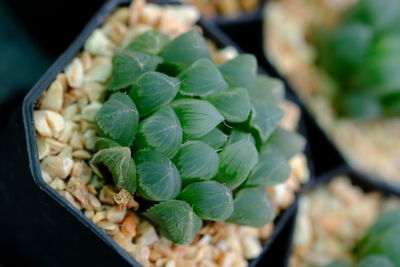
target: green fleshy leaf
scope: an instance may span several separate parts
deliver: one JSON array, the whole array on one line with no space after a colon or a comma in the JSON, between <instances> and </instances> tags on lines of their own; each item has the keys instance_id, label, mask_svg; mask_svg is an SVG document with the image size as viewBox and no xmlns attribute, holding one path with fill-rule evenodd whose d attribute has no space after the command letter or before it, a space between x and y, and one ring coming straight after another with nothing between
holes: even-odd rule
<instances>
[{"instance_id":1,"label":"green fleshy leaf","mask_svg":"<svg viewBox=\"0 0 400 267\"><path fill-rule=\"evenodd\" d=\"M253 168L256 164L258 160L258 155L257 150L251 142L247 140L243 140L226 146L219 154L220 162L220 166L219 171L215 179L213 179L217 181L228 186L229 188L234 189L243 183Z\"/></svg>"},{"instance_id":2,"label":"green fleshy leaf","mask_svg":"<svg viewBox=\"0 0 400 267\"><path fill-rule=\"evenodd\" d=\"M163 33L159 31L155 30L149 30L139 36L132 42L128 45L126 49L129 50L145 53L152 55L158 55L168 43L169 41L169 37Z\"/></svg>"},{"instance_id":3,"label":"green fleshy leaf","mask_svg":"<svg viewBox=\"0 0 400 267\"><path fill-rule=\"evenodd\" d=\"M242 122L246 121L249 116L251 109L251 105L250 101L249 96L246 89L242 88L237 88L229 90L207 97L207 100L216 107L221 114L225 117L227 121L234 122Z\"/></svg>"},{"instance_id":4,"label":"green fleshy leaf","mask_svg":"<svg viewBox=\"0 0 400 267\"><path fill-rule=\"evenodd\" d=\"M193 63L190 67L184 70L179 76L181 82L180 89L180 93L184 95L193 96L206 96L223 90L227 88L228 86L219 70L211 60L207 58L201 58Z\"/></svg>"},{"instance_id":5,"label":"green fleshy leaf","mask_svg":"<svg viewBox=\"0 0 400 267\"><path fill-rule=\"evenodd\" d=\"M213 181L206 181L190 184L184 189L183 189L178 198L183 200L190 204L193 208L196 214L204 220L223 221L230 217L233 211L233 205L232 192L225 186L217 182Z\"/></svg>"},{"instance_id":6,"label":"green fleshy leaf","mask_svg":"<svg viewBox=\"0 0 400 267\"><path fill-rule=\"evenodd\" d=\"M249 141L254 145L256 145L256 142L252 134L250 133L241 131L236 129L232 129L231 133L230 133L228 141L226 144L227 145L243 140Z\"/></svg>"},{"instance_id":7,"label":"green fleshy leaf","mask_svg":"<svg viewBox=\"0 0 400 267\"><path fill-rule=\"evenodd\" d=\"M371 119L379 117L382 113L380 104L377 98L368 94L362 93L349 93L345 95L340 99L340 107L341 111L344 115L359 119Z\"/></svg>"},{"instance_id":8,"label":"green fleshy leaf","mask_svg":"<svg viewBox=\"0 0 400 267\"><path fill-rule=\"evenodd\" d=\"M257 100L253 100L252 112L250 118L250 126L254 128L259 134L262 141L265 142L272 133L276 128L279 122L282 119L284 115L282 110L276 104Z\"/></svg>"},{"instance_id":9,"label":"green fleshy leaf","mask_svg":"<svg viewBox=\"0 0 400 267\"><path fill-rule=\"evenodd\" d=\"M201 137L208 133L223 121L223 117L218 111L215 107L208 102L203 100L191 99L180 99L171 103L171 105L174 109L179 119L183 129L184 137L188 139L196 139Z\"/></svg>"},{"instance_id":10,"label":"green fleshy leaf","mask_svg":"<svg viewBox=\"0 0 400 267\"><path fill-rule=\"evenodd\" d=\"M200 141L189 141L182 145L178 152L174 158L173 161L178 169L182 179L183 183L186 184L195 181L204 180L208 180L212 178L217 174L219 165L219 159L218 155L214 149L208 145Z\"/></svg>"},{"instance_id":11,"label":"green fleshy leaf","mask_svg":"<svg viewBox=\"0 0 400 267\"><path fill-rule=\"evenodd\" d=\"M291 168L288 163L285 157L279 150L272 146L267 146L259 155L259 160L246 181L246 185L255 186L273 186L285 182L291 174Z\"/></svg>"},{"instance_id":12,"label":"green fleshy leaf","mask_svg":"<svg viewBox=\"0 0 400 267\"><path fill-rule=\"evenodd\" d=\"M222 132L222 131L217 128L215 128L208 133L200 138L199 141L201 141L209 145L215 149L218 149L223 146L226 142L228 138L228 136Z\"/></svg>"},{"instance_id":13,"label":"green fleshy leaf","mask_svg":"<svg viewBox=\"0 0 400 267\"><path fill-rule=\"evenodd\" d=\"M265 191L263 188L257 187L253 188L244 188L239 191L234 197L234 210L231 216L227 221L232 223L254 227L259 228L271 222L274 218L274 210L271 198Z\"/></svg>"},{"instance_id":14,"label":"green fleshy leaf","mask_svg":"<svg viewBox=\"0 0 400 267\"><path fill-rule=\"evenodd\" d=\"M381 99L381 102L384 109L385 114L386 114L389 116L400 116L400 91L396 94L388 95Z\"/></svg>"},{"instance_id":15,"label":"green fleshy leaf","mask_svg":"<svg viewBox=\"0 0 400 267\"><path fill-rule=\"evenodd\" d=\"M143 198L154 201L165 201L176 197L181 190L181 179L178 171L172 161L156 151L148 150L140 150L135 156L135 160L137 165L137 169L138 191Z\"/></svg>"},{"instance_id":16,"label":"green fleshy leaf","mask_svg":"<svg viewBox=\"0 0 400 267\"><path fill-rule=\"evenodd\" d=\"M373 56L372 56L364 60L362 68L360 68L358 72L354 74L354 78L351 85L353 90L361 91L362 93L371 95L377 97L382 97L389 94L394 94L400 92L400 78L396 70L400 68L400 55L395 53L398 51L395 52Z\"/></svg>"},{"instance_id":17,"label":"green fleshy leaf","mask_svg":"<svg viewBox=\"0 0 400 267\"><path fill-rule=\"evenodd\" d=\"M136 105L139 111L140 117L146 116L155 111L160 107L172 101L175 97L178 91L179 87L179 82L177 79L173 78L161 73L157 72L147 72L138 78L136 82L132 87L129 93L129 95Z\"/></svg>"},{"instance_id":18,"label":"green fleshy leaf","mask_svg":"<svg viewBox=\"0 0 400 267\"><path fill-rule=\"evenodd\" d=\"M161 55L164 60L165 64L171 65L178 71L185 69L195 62L197 60L203 58L207 58L211 59L211 57L208 46L203 36L199 32L195 30L191 30L178 36L168 44L162 52Z\"/></svg>"},{"instance_id":19,"label":"green fleshy leaf","mask_svg":"<svg viewBox=\"0 0 400 267\"><path fill-rule=\"evenodd\" d=\"M396 267L396 265L386 257L385 257L381 255L371 255L362 260L361 262L356 265L356 267Z\"/></svg>"},{"instance_id":20,"label":"green fleshy leaf","mask_svg":"<svg viewBox=\"0 0 400 267\"><path fill-rule=\"evenodd\" d=\"M377 220L369 229L363 238L357 243L355 250L355 254L360 258L362 258L369 254L368 252L374 243L378 242L381 237L392 228L397 226L400 219L400 209L392 209L386 211L381 214Z\"/></svg>"},{"instance_id":21,"label":"green fleshy leaf","mask_svg":"<svg viewBox=\"0 0 400 267\"><path fill-rule=\"evenodd\" d=\"M124 147L113 147L111 148L103 149L96 153L91 160L90 164L95 167L93 168L95 172L98 176L102 177L108 173L111 174L115 184L117 187L122 188L132 194L136 191L137 182L136 181L136 173L135 162L131 157L131 153L130 148ZM103 168L105 167L107 171L104 173L100 172L105 169Z\"/></svg>"},{"instance_id":22,"label":"green fleshy leaf","mask_svg":"<svg viewBox=\"0 0 400 267\"><path fill-rule=\"evenodd\" d=\"M148 209L145 215L152 222L156 225L161 234L173 242L179 244L188 244L192 242L194 238L200 230L202 225L202 221L194 212L191 206L184 201L178 200L169 200L155 205Z\"/></svg>"},{"instance_id":23,"label":"green fleshy leaf","mask_svg":"<svg viewBox=\"0 0 400 267\"><path fill-rule=\"evenodd\" d=\"M156 56L134 51L124 50L120 52L115 54L112 59L113 69L110 83L108 85L108 90L114 91L118 90L123 89L132 85L137 79L141 75L146 72L155 70L158 64L162 62L161 58Z\"/></svg>"},{"instance_id":24,"label":"green fleshy leaf","mask_svg":"<svg viewBox=\"0 0 400 267\"><path fill-rule=\"evenodd\" d=\"M339 28L329 37L329 41L325 49L321 54L321 59L326 68L336 77L343 79L347 79L355 70L360 64L362 64L370 48L373 37L373 31L370 27L362 23L351 23Z\"/></svg>"},{"instance_id":25,"label":"green fleshy leaf","mask_svg":"<svg viewBox=\"0 0 400 267\"><path fill-rule=\"evenodd\" d=\"M253 55L249 54L241 54L233 59L226 62L220 65L219 68L223 76L228 84L231 88L235 88L239 87L248 89L250 91L254 91L256 88L257 60Z\"/></svg>"},{"instance_id":26,"label":"green fleshy leaf","mask_svg":"<svg viewBox=\"0 0 400 267\"><path fill-rule=\"evenodd\" d=\"M400 225L395 225L382 233L378 236L374 236L371 241L365 249L364 254L361 256L363 257L376 254L380 255L384 255L390 260L394 263L400 263L400 239L399 241L400 233Z\"/></svg>"},{"instance_id":27,"label":"green fleshy leaf","mask_svg":"<svg viewBox=\"0 0 400 267\"><path fill-rule=\"evenodd\" d=\"M102 137L98 137L96 140L95 145L95 150L98 151L104 149L115 147L119 147L120 145L115 141L111 139Z\"/></svg>"},{"instance_id":28,"label":"green fleshy leaf","mask_svg":"<svg viewBox=\"0 0 400 267\"><path fill-rule=\"evenodd\" d=\"M103 105L96 114L95 118L95 122L98 128L108 137L116 141L123 146L130 146L134 139L137 130L139 115L135 105L130 98L126 95L122 93L114 93Z\"/></svg>"},{"instance_id":29,"label":"green fleshy leaf","mask_svg":"<svg viewBox=\"0 0 400 267\"><path fill-rule=\"evenodd\" d=\"M285 92L284 85L282 81L278 79L270 77L266 75L257 75L257 77L256 81L257 85L256 90L252 91L249 91L250 96L251 98L260 100L267 101L274 103L278 103L282 102L285 98Z\"/></svg>"},{"instance_id":30,"label":"green fleshy leaf","mask_svg":"<svg viewBox=\"0 0 400 267\"><path fill-rule=\"evenodd\" d=\"M266 149L270 146L274 146L285 156L287 160L291 159L296 154L300 153L304 150L306 143L305 139L299 134L295 132L291 131L278 127L272 134L265 145Z\"/></svg>"},{"instance_id":31,"label":"green fleshy leaf","mask_svg":"<svg viewBox=\"0 0 400 267\"><path fill-rule=\"evenodd\" d=\"M400 7L400 3L396 0L382 0L378 1L374 0L364 0L359 2L350 10L350 16L346 19L351 21L354 20L359 21L366 24L374 27L377 32L386 30L394 25L398 24L399 19Z\"/></svg>"},{"instance_id":32,"label":"green fleshy leaf","mask_svg":"<svg viewBox=\"0 0 400 267\"><path fill-rule=\"evenodd\" d=\"M140 122L139 125L135 145L139 148L150 148L161 153L171 159L178 151L182 143L182 127L173 109L169 106L162 106L159 110Z\"/></svg>"}]
</instances>

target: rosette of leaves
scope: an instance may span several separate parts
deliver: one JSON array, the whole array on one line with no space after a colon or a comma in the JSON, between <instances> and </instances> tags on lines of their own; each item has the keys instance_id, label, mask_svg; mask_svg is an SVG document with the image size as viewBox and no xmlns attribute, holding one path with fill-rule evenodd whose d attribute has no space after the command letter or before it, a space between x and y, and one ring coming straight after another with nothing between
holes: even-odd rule
<instances>
[{"instance_id":1,"label":"rosette of leaves","mask_svg":"<svg viewBox=\"0 0 400 267\"><path fill-rule=\"evenodd\" d=\"M280 129L277 125L283 114L279 106L283 99L283 87L281 83L269 77L257 74L257 63L254 55L244 54L217 66L213 61L206 40L195 30L184 33L172 40L163 33L151 30L144 33L113 57L113 72L108 84L109 96L95 116L95 122L99 137L95 145L97 151L91 162L99 177L113 181L116 188L123 188L136 196L138 202L146 201L146 206L151 205L143 213L156 227L161 234L176 243L182 244L191 242L200 229L203 221L227 221L237 224L260 227L272 221L274 216L272 202L265 190L265 186L271 186L286 180L290 174L289 159L304 148L304 140L297 135Z\"/></svg>"},{"instance_id":2,"label":"rosette of leaves","mask_svg":"<svg viewBox=\"0 0 400 267\"><path fill-rule=\"evenodd\" d=\"M317 36L317 46L319 50L319 63L334 80L333 89L330 93L334 106L338 107L338 114L363 119L372 119L384 116L400 116L400 77L397 72L400 67L400 33L399 29L400 19L400 0L364 0L359 2L348 11L340 25L333 29L323 29Z\"/></svg>"}]
</instances>

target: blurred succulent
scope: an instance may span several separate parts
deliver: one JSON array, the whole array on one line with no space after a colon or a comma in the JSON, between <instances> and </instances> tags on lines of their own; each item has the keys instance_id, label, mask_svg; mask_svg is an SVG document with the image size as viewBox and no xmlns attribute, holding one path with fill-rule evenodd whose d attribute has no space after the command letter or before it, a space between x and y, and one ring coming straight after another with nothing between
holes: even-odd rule
<instances>
[{"instance_id":1,"label":"blurred succulent","mask_svg":"<svg viewBox=\"0 0 400 267\"><path fill-rule=\"evenodd\" d=\"M400 0L364 0L358 2L354 7L350 9L339 26L332 30L325 30L318 36L319 60L321 65L334 79L338 88L334 98L339 111L343 115L357 118L368 119L384 116L400 116L400 76L397 72L400 68Z\"/></svg>"},{"instance_id":2,"label":"blurred succulent","mask_svg":"<svg viewBox=\"0 0 400 267\"><path fill-rule=\"evenodd\" d=\"M288 160L304 148L304 140L296 134L280 129L277 125L284 112L278 107L283 98L283 86L269 77L257 74L257 62L253 55L243 54L218 66L213 62L205 39L193 29L171 40L161 32L147 31L113 57L113 73L108 85L110 96L97 113L95 119L97 131L100 136L95 145L97 152L91 162L99 177L112 178L116 187L123 188L152 205L142 213L156 226L159 232L172 241L179 244L190 243L202 227L202 220L223 221L239 224L260 227L272 221L274 217L273 206L265 188L283 182L289 177L290 171Z\"/></svg>"},{"instance_id":3,"label":"blurred succulent","mask_svg":"<svg viewBox=\"0 0 400 267\"><path fill-rule=\"evenodd\" d=\"M354 250L355 261L357 262L354 266L357 267L400 267L400 227L399 223L400 219L400 209L393 209L384 212L369 229L361 240L359 241ZM348 267L353 266L345 261L340 260L330 264L329 267Z\"/></svg>"}]
</instances>

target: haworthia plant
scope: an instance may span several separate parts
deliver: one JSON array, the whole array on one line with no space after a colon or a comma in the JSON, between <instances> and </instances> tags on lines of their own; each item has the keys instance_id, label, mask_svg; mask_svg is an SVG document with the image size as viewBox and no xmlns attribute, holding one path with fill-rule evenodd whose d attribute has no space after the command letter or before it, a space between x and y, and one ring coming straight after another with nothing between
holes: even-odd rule
<instances>
[{"instance_id":1,"label":"haworthia plant","mask_svg":"<svg viewBox=\"0 0 400 267\"><path fill-rule=\"evenodd\" d=\"M128 50L124 50L116 54L115 54L112 60L113 66L113 70L111 80L108 85L108 90L113 91L123 89L134 84L138 77L145 72L155 70L157 65L162 62L161 58L156 56L140 52Z\"/></svg>"},{"instance_id":2,"label":"haworthia plant","mask_svg":"<svg viewBox=\"0 0 400 267\"><path fill-rule=\"evenodd\" d=\"M174 109L181 123L183 130L184 136L188 139L194 139L199 138L210 132L212 130L224 120L223 116L219 113L217 109L207 101L194 99L180 99L171 103L171 105Z\"/></svg>"},{"instance_id":3,"label":"haworthia plant","mask_svg":"<svg viewBox=\"0 0 400 267\"><path fill-rule=\"evenodd\" d=\"M400 209L396 208L384 211L356 245L353 251L354 255L353 256L354 260L353 265L346 261L340 260L333 262L326 267L353 267L373 267L377 266L382 267L400 267L400 227L398 223L400 219Z\"/></svg>"},{"instance_id":4,"label":"haworthia plant","mask_svg":"<svg viewBox=\"0 0 400 267\"><path fill-rule=\"evenodd\" d=\"M179 76L181 82L180 87L180 91L183 95L194 96L206 96L223 90L227 88L228 86L215 64L209 59L201 58L193 63L190 67L183 71Z\"/></svg>"},{"instance_id":5,"label":"haworthia plant","mask_svg":"<svg viewBox=\"0 0 400 267\"><path fill-rule=\"evenodd\" d=\"M202 136L199 140L207 144L216 149L217 149L223 146L226 142L228 138L228 136L219 129L217 128L215 128L205 135Z\"/></svg>"},{"instance_id":6,"label":"haworthia plant","mask_svg":"<svg viewBox=\"0 0 400 267\"><path fill-rule=\"evenodd\" d=\"M182 183L180 175L175 165L167 158L158 152L151 150L143 150L138 152L134 158L137 165L137 174L138 186L141 196L149 200L160 201L168 200L176 197L180 192Z\"/></svg>"},{"instance_id":7,"label":"haworthia plant","mask_svg":"<svg viewBox=\"0 0 400 267\"><path fill-rule=\"evenodd\" d=\"M182 127L173 109L168 106L164 106L140 122L139 124L136 143L137 148L150 148L163 154L169 158L172 158L176 154L180 147L182 142Z\"/></svg>"},{"instance_id":8,"label":"haworthia plant","mask_svg":"<svg viewBox=\"0 0 400 267\"><path fill-rule=\"evenodd\" d=\"M165 63L173 68L179 72L187 68L197 60L207 58L212 58L207 44L205 40L197 30L191 30L177 37L168 44L166 46L161 53L161 55Z\"/></svg>"},{"instance_id":9,"label":"haworthia plant","mask_svg":"<svg viewBox=\"0 0 400 267\"><path fill-rule=\"evenodd\" d=\"M179 81L162 73L150 71L151 72L147 72L140 76L129 92L129 95L136 104L140 114L140 118L148 115L155 111L163 105L170 103L175 97L178 91L179 87Z\"/></svg>"},{"instance_id":10,"label":"haworthia plant","mask_svg":"<svg viewBox=\"0 0 400 267\"><path fill-rule=\"evenodd\" d=\"M272 204L272 200L266 192L264 188L256 187L250 188L244 188L240 190L237 193L234 198L234 209L232 215L228 219L229 222L235 223L241 225L246 225L254 227L261 227L266 224L272 221L274 217L274 210Z\"/></svg>"},{"instance_id":11,"label":"haworthia plant","mask_svg":"<svg viewBox=\"0 0 400 267\"><path fill-rule=\"evenodd\" d=\"M237 88L235 89L227 90L220 93L214 94L206 99L217 108L220 113L224 116L227 121L234 122L242 122L246 121L249 116L251 109L251 105L250 100L247 89L241 88Z\"/></svg>"},{"instance_id":12,"label":"haworthia plant","mask_svg":"<svg viewBox=\"0 0 400 267\"><path fill-rule=\"evenodd\" d=\"M255 57L247 54L236 57L218 66L211 60L211 54L203 36L196 30L189 31L171 40L165 34L152 30L139 36L131 43L114 55L112 76L108 84L110 95L96 115L95 125L99 135L95 143L96 153L91 162L96 172L94 180L98 189L110 176L116 186L138 196L137 201L151 207L143 213L165 237L178 244L191 243L202 226L202 220L223 221L256 227L261 227L273 219L273 209L271 201L265 190L265 186L273 186L286 180L290 173L288 161L293 155L300 152L304 145L303 139L294 134L281 130L277 125L283 114L279 106L283 99L283 85L270 77L257 75L257 63Z\"/></svg>"},{"instance_id":13,"label":"haworthia plant","mask_svg":"<svg viewBox=\"0 0 400 267\"><path fill-rule=\"evenodd\" d=\"M250 141L246 140L241 140L241 141L230 144L225 147L219 154L220 160L220 164L219 171L215 179L217 181L226 184L229 188L234 189L236 188L244 182L248 176L250 172L257 163L258 159L258 153L256 148Z\"/></svg>"},{"instance_id":14,"label":"haworthia plant","mask_svg":"<svg viewBox=\"0 0 400 267\"><path fill-rule=\"evenodd\" d=\"M184 244L191 243L194 238L199 231L202 225L202 221L196 214L191 206L184 201L178 200L169 200L155 205L148 210L145 214L158 228L163 235L172 241L178 244Z\"/></svg>"},{"instance_id":15,"label":"haworthia plant","mask_svg":"<svg viewBox=\"0 0 400 267\"><path fill-rule=\"evenodd\" d=\"M230 189L225 186L217 182L213 181L207 181L203 182L199 182L191 184L184 189L183 189L178 198L184 200L193 206L194 210L199 217L206 220L223 221L230 217L233 211L233 204L232 193Z\"/></svg>"},{"instance_id":16,"label":"haworthia plant","mask_svg":"<svg viewBox=\"0 0 400 267\"><path fill-rule=\"evenodd\" d=\"M255 139L251 133L242 131L237 129L232 129L226 144L231 144L239 141L244 140L250 141L253 145L256 145L256 143Z\"/></svg>"},{"instance_id":17,"label":"haworthia plant","mask_svg":"<svg viewBox=\"0 0 400 267\"><path fill-rule=\"evenodd\" d=\"M399 51L400 37L399 25L400 21L400 0L364 0L358 2L347 12L338 26L332 29L320 29L321 34L316 36L318 52L318 64L334 79L333 87L330 93L332 104L337 110L338 115L342 115L360 119L372 119L384 116L400 116L400 79L397 71L400 67L400 55Z\"/></svg>"},{"instance_id":18,"label":"haworthia plant","mask_svg":"<svg viewBox=\"0 0 400 267\"><path fill-rule=\"evenodd\" d=\"M219 159L218 155L214 149L208 145L200 141L189 141L182 145L180 149L176 155L173 160L175 163L181 175L182 181L186 184L195 181L204 180L208 180L212 178L217 174L219 165Z\"/></svg>"},{"instance_id":19,"label":"haworthia plant","mask_svg":"<svg viewBox=\"0 0 400 267\"><path fill-rule=\"evenodd\" d=\"M95 119L96 124L100 132L106 136L109 137L118 143L124 146L130 146L134 139L137 129L139 117L139 114L135 105L128 96L122 93L115 93L107 100L96 114Z\"/></svg>"},{"instance_id":20,"label":"haworthia plant","mask_svg":"<svg viewBox=\"0 0 400 267\"><path fill-rule=\"evenodd\" d=\"M154 30L150 30L139 36L139 37L129 44L125 50L129 50L139 52L146 53L152 55L158 55L164 48L164 47L169 43L170 37L161 32Z\"/></svg>"},{"instance_id":21,"label":"haworthia plant","mask_svg":"<svg viewBox=\"0 0 400 267\"><path fill-rule=\"evenodd\" d=\"M111 178L113 178L115 185L121 188L125 189L132 194L135 193L137 184L136 177L136 168L134 160L131 157L131 152L129 148L125 147L113 147L109 148L103 149L96 153L90 162L97 174L101 177L109 173L111 174Z\"/></svg>"},{"instance_id":22,"label":"haworthia plant","mask_svg":"<svg viewBox=\"0 0 400 267\"><path fill-rule=\"evenodd\" d=\"M246 88L250 92L254 91L257 85L256 79L257 71L257 62L256 58L252 55L248 54L242 54L231 60L224 63L219 67L221 71L223 76L231 88Z\"/></svg>"}]
</instances>

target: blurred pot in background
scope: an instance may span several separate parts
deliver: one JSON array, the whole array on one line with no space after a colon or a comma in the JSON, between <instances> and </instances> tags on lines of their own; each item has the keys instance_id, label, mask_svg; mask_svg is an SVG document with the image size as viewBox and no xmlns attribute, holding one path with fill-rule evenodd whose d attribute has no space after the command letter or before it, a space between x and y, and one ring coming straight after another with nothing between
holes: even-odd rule
<instances>
[{"instance_id":1,"label":"blurred pot in background","mask_svg":"<svg viewBox=\"0 0 400 267\"><path fill-rule=\"evenodd\" d=\"M400 244L397 236L388 236L388 233L395 230L400 214L398 198L389 194L380 188L369 185L361 178L355 175L330 176L327 182L314 188L300 199L291 257L290 262L290 267L322 267L327 266L331 267L370 266L383 266L381 265L359 265L365 261L370 261L370 255L379 255L396 265L382 265L385 266L398 266L397 257L387 246L388 242L393 242L390 246L395 246Z\"/></svg>"},{"instance_id":2,"label":"blurred pot in background","mask_svg":"<svg viewBox=\"0 0 400 267\"><path fill-rule=\"evenodd\" d=\"M400 184L400 141L399 137L400 129L399 109L400 103L400 80L397 71L400 67L400 40L398 26L400 19L400 1L396 0L381 1L377 0L343 0L339 1L325 0L301 1L286 0L269 2L265 9L264 48L267 58L288 80L315 116L318 122L335 142L352 166L366 174L378 177L396 184Z\"/></svg>"},{"instance_id":3,"label":"blurred pot in background","mask_svg":"<svg viewBox=\"0 0 400 267\"><path fill-rule=\"evenodd\" d=\"M196 6L200 11L205 18L211 20L219 26L229 26L246 25L252 22L261 20L262 11L262 7L265 1L266 0L180 0L183 2Z\"/></svg>"}]
</instances>

